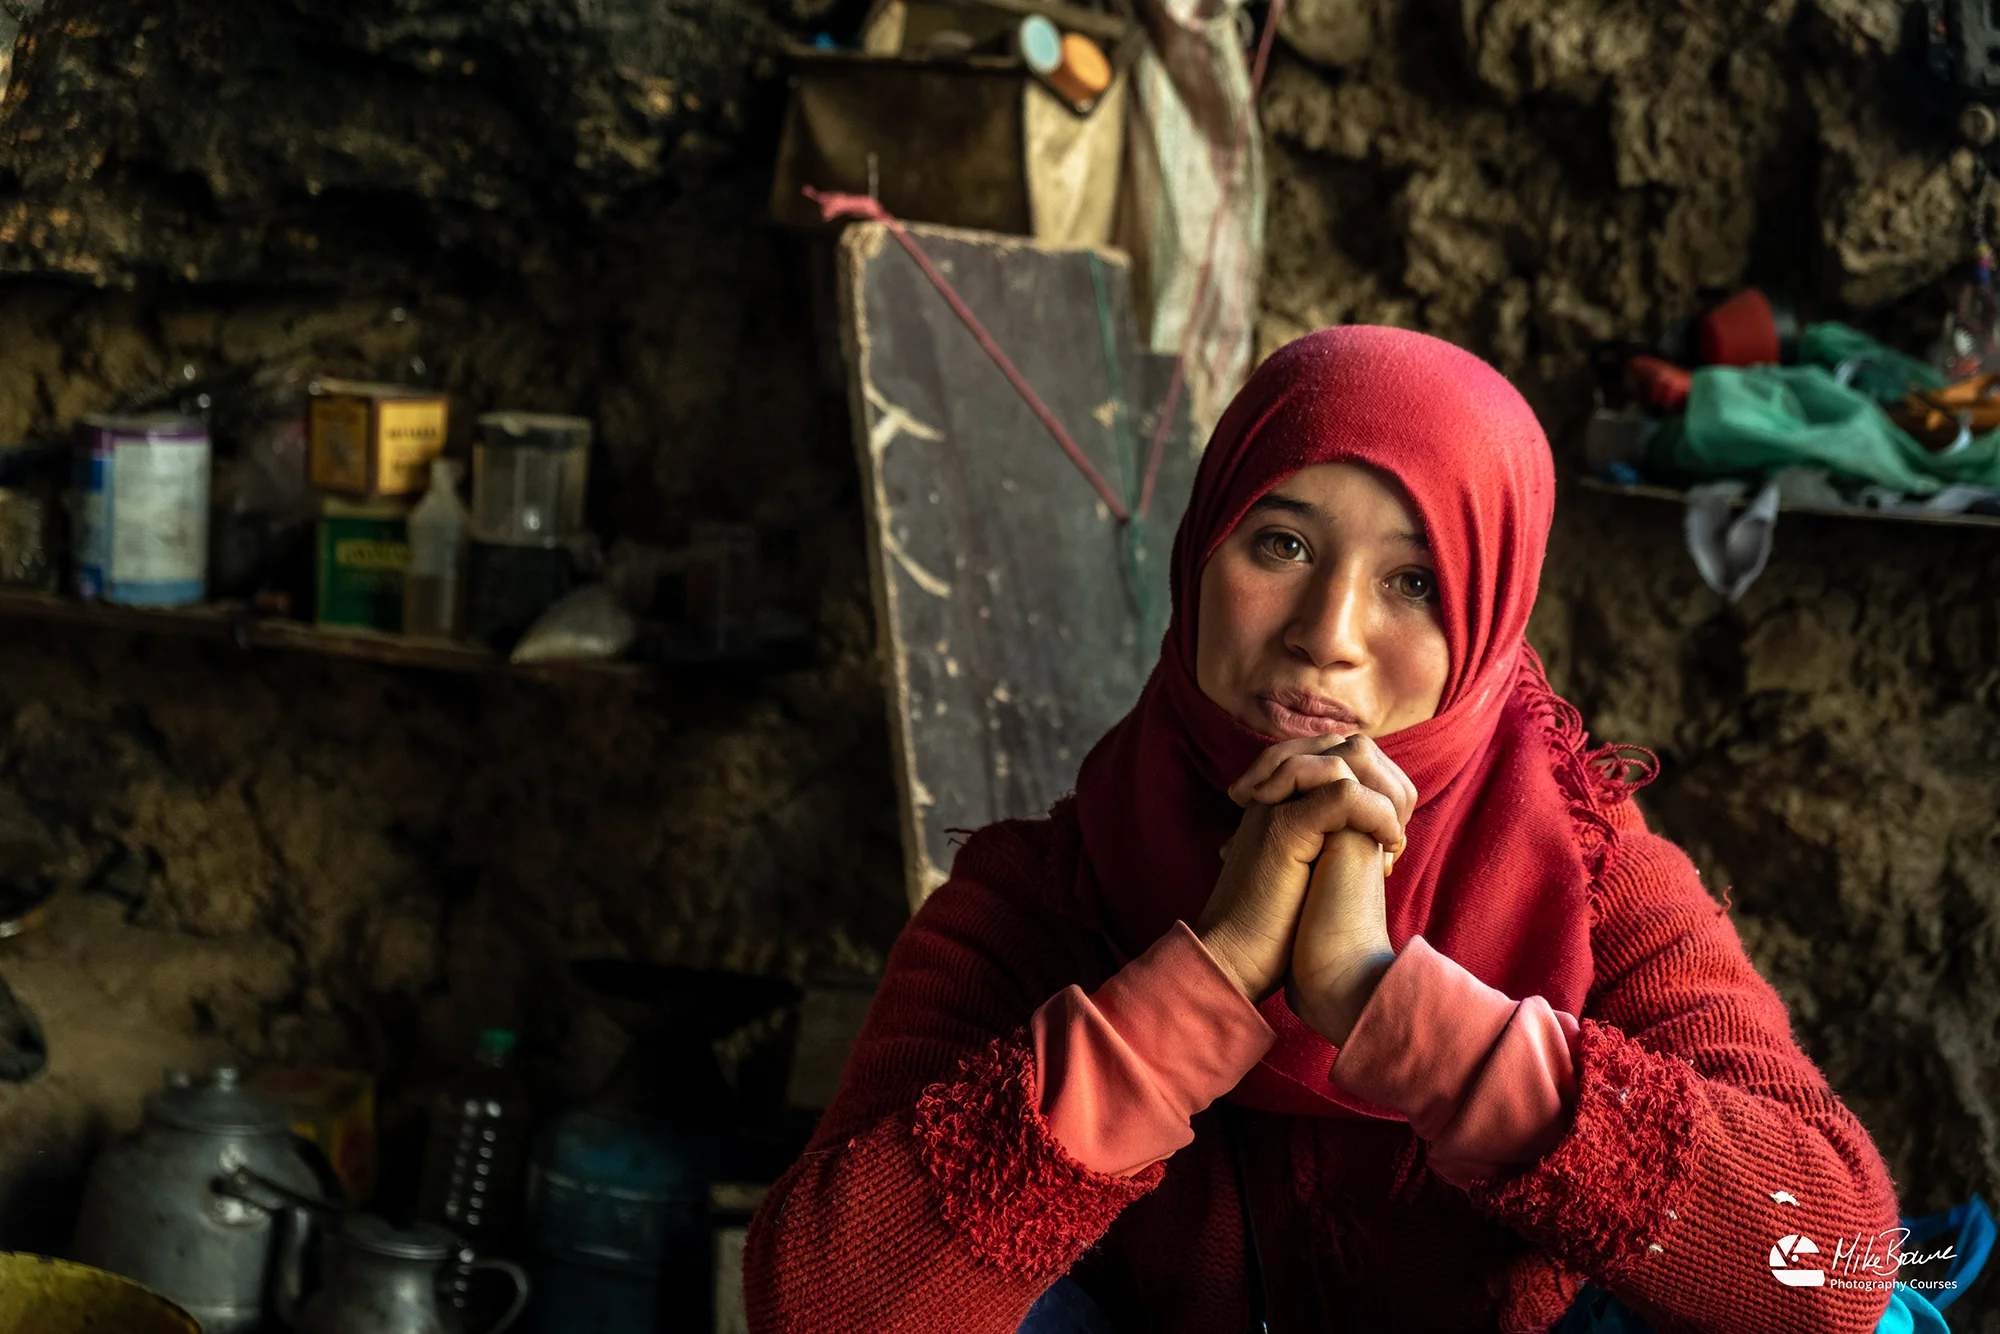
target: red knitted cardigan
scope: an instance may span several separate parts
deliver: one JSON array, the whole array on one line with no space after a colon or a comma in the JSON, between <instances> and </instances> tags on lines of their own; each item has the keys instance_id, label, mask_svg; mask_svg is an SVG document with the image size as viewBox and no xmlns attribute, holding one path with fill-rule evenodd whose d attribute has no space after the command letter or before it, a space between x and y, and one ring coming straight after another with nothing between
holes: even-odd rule
<instances>
[{"instance_id":1,"label":"red knitted cardigan","mask_svg":"<svg viewBox=\"0 0 2000 1334\"><path fill-rule=\"evenodd\" d=\"M1773 1242L1795 1232L1832 1242L1897 1226L1893 1186L1875 1146L1792 1039L1784 1003L1753 968L1731 923L1675 844L1649 833L1629 799L1610 810L1613 833L1590 899L1594 981L1583 1008L1575 1119L1555 1148L1530 1168L1462 1191L1423 1169L1423 1146L1406 1124L1244 1113L1246 1189L1260 1246L1270 1330L1545 1331L1563 1315L1584 1278L1612 1290L1660 1331L1873 1331L1887 1292L1784 1287L1768 1267ZM1072 802L1043 819L988 826L962 847L952 874L902 933L833 1107L752 1223L744 1270L750 1326L761 1334L952 1331L956 1334L1012 1334L1037 1296L1068 1271L1129 1331L1241 1334L1250 1316L1242 1201L1215 1107L1194 1117L1194 1144L1130 1178L1095 1174L1067 1156L1040 1116L1026 1022L1037 1007L1070 982L1094 991L1118 968L1114 955L1061 905L1080 851Z\"/></svg>"}]
</instances>

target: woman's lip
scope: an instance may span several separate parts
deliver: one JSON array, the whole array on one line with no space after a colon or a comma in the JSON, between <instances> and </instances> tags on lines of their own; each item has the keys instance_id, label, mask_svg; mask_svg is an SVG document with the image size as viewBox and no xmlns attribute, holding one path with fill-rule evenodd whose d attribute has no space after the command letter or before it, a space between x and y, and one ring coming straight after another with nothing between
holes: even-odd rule
<instances>
[{"instance_id":1,"label":"woman's lip","mask_svg":"<svg viewBox=\"0 0 2000 1334\"><path fill-rule=\"evenodd\" d=\"M1360 720L1352 710L1332 699L1307 692L1288 688L1273 691L1263 697L1266 703L1278 705L1298 714L1311 717L1329 718L1358 726Z\"/></svg>"},{"instance_id":2,"label":"woman's lip","mask_svg":"<svg viewBox=\"0 0 2000 1334\"><path fill-rule=\"evenodd\" d=\"M1326 714L1308 714L1289 707L1268 696L1260 700L1267 714L1275 725L1276 734L1287 737L1338 735L1345 736L1359 731L1359 723L1350 719Z\"/></svg>"}]
</instances>

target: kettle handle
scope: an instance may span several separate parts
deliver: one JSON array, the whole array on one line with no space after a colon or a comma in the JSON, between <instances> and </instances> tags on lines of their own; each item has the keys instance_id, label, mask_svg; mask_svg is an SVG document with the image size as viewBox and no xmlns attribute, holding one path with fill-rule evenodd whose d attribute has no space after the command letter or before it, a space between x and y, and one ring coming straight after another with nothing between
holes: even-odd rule
<instances>
[{"instance_id":1,"label":"kettle handle","mask_svg":"<svg viewBox=\"0 0 2000 1334\"><path fill-rule=\"evenodd\" d=\"M311 1214L339 1215L347 1212L344 1204L291 1188L264 1175L245 1165L238 1165L214 1184L216 1190L274 1213L288 1207L295 1212Z\"/></svg>"},{"instance_id":2,"label":"kettle handle","mask_svg":"<svg viewBox=\"0 0 2000 1334\"><path fill-rule=\"evenodd\" d=\"M271 1302L281 1322L290 1327L305 1296L306 1261L316 1217L342 1214L343 1205L289 1187L241 1163L214 1183L214 1189L272 1213L279 1220L271 1288Z\"/></svg>"},{"instance_id":3,"label":"kettle handle","mask_svg":"<svg viewBox=\"0 0 2000 1334\"><path fill-rule=\"evenodd\" d=\"M280 1213L272 1288L273 1307L281 1323L288 1328L294 1325L305 1297L306 1263L310 1240L314 1232L315 1213L307 1209L293 1206Z\"/></svg>"},{"instance_id":4,"label":"kettle handle","mask_svg":"<svg viewBox=\"0 0 2000 1334\"><path fill-rule=\"evenodd\" d=\"M472 1270L488 1270L504 1273L514 1283L515 1295L509 1307L494 1324L486 1330L484 1334L501 1334L517 1321L529 1301L531 1293L530 1279L521 1266L504 1260L479 1258L472 1261L466 1267Z\"/></svg>"}]
</instances>

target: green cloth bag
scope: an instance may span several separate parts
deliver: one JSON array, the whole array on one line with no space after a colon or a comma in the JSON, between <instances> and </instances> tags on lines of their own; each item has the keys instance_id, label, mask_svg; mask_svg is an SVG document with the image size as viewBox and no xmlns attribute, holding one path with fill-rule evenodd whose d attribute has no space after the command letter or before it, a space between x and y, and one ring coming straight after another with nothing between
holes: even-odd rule
<instances>
[{"instance_id":1,"label":"green cloth bag","mask_svg":"<svg viewBox=\"0 0 2000 1334\"><path fill-rule=\"evenodd\" d=\"M2000 430L1974 439L1952 454L1933 453L1895 425L1869 393L1839 383L1820 365L1739 368L1709 367L1696 370L1680 429L1663 431L1654 443L1654 463L1689 478L1764 477L1790 466L1822 467L1838 482L1879 485L1912 496L1929 496L1953 483L2000 489Z\"/></svg>"},{"instance_id":2,"label":"green cloth bag","mask_svg":"<svg viewBox=\"0 0 2000 1334\"><path fill-rule=\"evenodd\" d=\"M1944 374L1928 363L1905 354L1839 322L1824 322L1806 326L1798 340L1798 362L1833 369L1849 362L1856 363L1850 385L1881 402L1895 402L1914 389L1936 389L1946 385Z\"/></svg>"}]
</instances>

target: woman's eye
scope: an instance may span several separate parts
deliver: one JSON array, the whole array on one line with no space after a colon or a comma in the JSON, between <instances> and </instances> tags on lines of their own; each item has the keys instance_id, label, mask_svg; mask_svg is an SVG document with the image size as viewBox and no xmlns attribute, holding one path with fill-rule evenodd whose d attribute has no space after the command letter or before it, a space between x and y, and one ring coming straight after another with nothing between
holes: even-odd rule
<instances>
[{"instance_id":1,"label":"woman's eye","mask_svg":"<svg viewBox=\"0 0 2000 1334\"><path fill-rule=\"evenodd\" d=\"M1429 602L1437 597L1437 585L1434 573L1427 570L1405 570L1392 577L1392 584L1400 595L1414 602Z\"/></svg>"},{"instance_id":2,"label":"woman's eye","mask_svg":"<svg viewBox=\"0 0 2000 1334\"><path fill-rule=\"evenodd\" d=\"M1260 544L1266 553L1281 561L1292 562L1303 560L1308 555L1304 542L1292 533L1274 532L1261 535Z\"/></svg>"}]
</instances>

